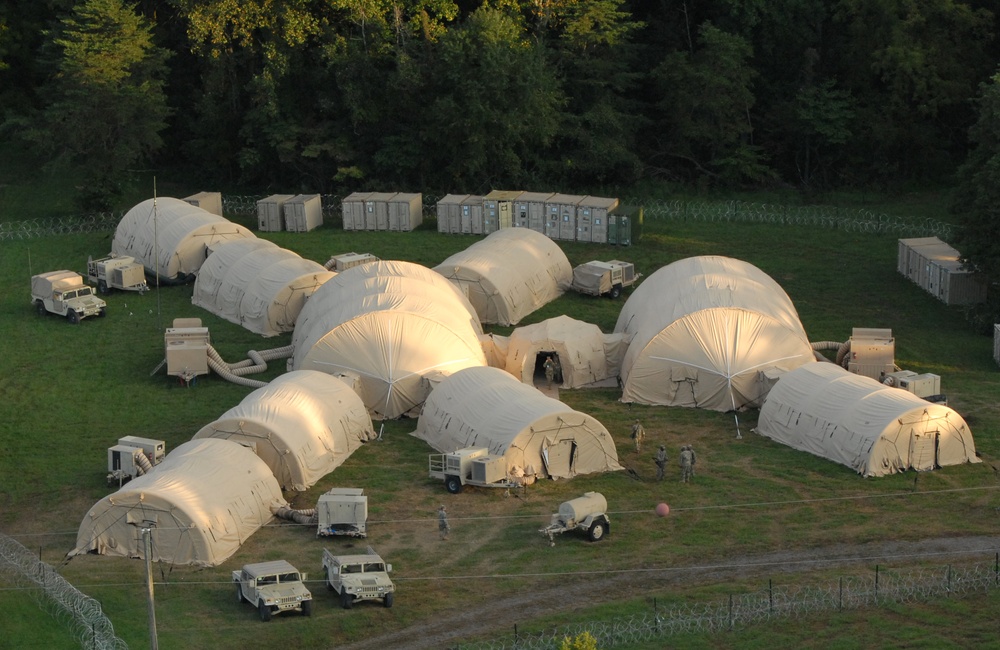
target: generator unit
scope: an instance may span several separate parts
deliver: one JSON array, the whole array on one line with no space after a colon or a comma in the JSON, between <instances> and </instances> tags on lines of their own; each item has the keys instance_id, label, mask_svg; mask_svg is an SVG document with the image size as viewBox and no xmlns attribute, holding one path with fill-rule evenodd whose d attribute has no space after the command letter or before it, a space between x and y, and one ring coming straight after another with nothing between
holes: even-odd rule
<instances>
[{"instance_id":1,"label":"generator unit","mask_svg":"<svg viewBox=\"0 0 1000 650\"><path fill-rule=\"evenodd\" d=\"M342 535L362 538L367 536L366 525L368 515L367 506L367 498L361 488L334 488L319 497L316 510L317 522L317 536L325 536Z\"/></svg>"},{"instance_id":2,"label":"generator unit","mask_svg":"<svg viewBox=\"0 0 1000 650\"><path fill-rule=\"evenodd\" d=\"M196 318L178 318L173 321L173 327L166 329L164 340L165 344L165 357L168 376L177 376L187 384L200 375L207 375L209 371L208 354L210 343L208 328L201 325L201 320Z\"/></svg>"},{"instance_id":3,"label":"generator unit","mask_svg":"<svg viewBox=\"0 0 1000 650\"><path fill-rule=\"evenodd\" d=\"M896 370L894 359L894 340L891 329L871 328L853 328L846 367L849 372L878 380Z\"/></svg>"},{"instance_id":4,"label":"generator unit","mask_svg":"<svg viewBox=\"0 0 1000 650\"><path fill-rule=\"evenodd\" d=\"M324 266L328 269L340 272L364 264L377 261L380 259L369 253L359 253L351 252L333 256Z\"/></svg>"},{"instance_id":5,"label":"generator unit","mask_svg":"<svg viewBox=\"0 0 1000 650\"><path fill-rule=\"evenodd\" d=\"M132 436L126 436L119 439L118 444L108 448L108 469L107 482L109 486L121 485L132 479L150 472L154 467L162 461L165 455L165 442Z\"/></svg>"},{"instance_id":6,"label":"generator unit","mask_svg":"<svg viewBox=\"0 0 1000 650\"><path fill-rule=\"evenodd\" d=\"M141 449L153 466L158 465L163 459L165 455L165 442L161 440L157 440L135 436L124 436L118 439L118 445L127 445Z\"/></svg>"}]
</instances>

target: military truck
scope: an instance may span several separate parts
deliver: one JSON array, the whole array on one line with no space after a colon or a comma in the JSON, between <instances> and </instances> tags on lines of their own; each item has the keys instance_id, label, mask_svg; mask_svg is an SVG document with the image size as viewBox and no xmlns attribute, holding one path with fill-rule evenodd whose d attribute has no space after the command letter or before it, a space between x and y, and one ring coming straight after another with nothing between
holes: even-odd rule
<instances>
[{"instance_id":1,"label":"military truck","mask_svg":"<svg viewBox=\"0 0 1000 650\"><path fill-rule=\"evenodd\" d=\"M303 583L306 577L286 560L278 560L244 565L242 569L232 572L232 579L235 584L237 602L249 602L257 607L261 621L268 622L274 614L292 610L301 612L305 616L312 616L312 595Z\"/></svg>"},{"instance_id":2,"label":"military truck","mask_svg":"<svg viewBox=\"0 0 1000 650\"><path fill-rule=\"evenodd\" d=\"M96 260L89 258L87 263L88 281L96 285L99 294L109 294L113 288L128 291L137 291L141 294L149 289L145 276L144 266L129 256L117 256L113 254L107 257Z\"/></svg>"},{"instance_id":3,"label":"military truck","mask_svg":"<svg viewBox=\"0 0 1000 650\"><path fill-rule=\"evenodd\" d=\"M553 514L549 525L539 531L548 537L550 545L554 546L554 535L573 530L577 530L586 532L590 541L596 542L604 538L606 534L610 532L610 521L607 514L607 503L605 497L597 492L586 492L584 495L561 504L557 513Z\"/></svg>"},{"instance_id":4,"label":"military truck","mask_svg":"<svg viewBox=\"0 0 1000 650\"><path fill-rule=\"evenodd\" d=\"M607 261L591 261L574 268L571 288L580 293L597 296L609 296L614 299L618 298L624 289L633 285L641 275L635 272L634 264L618 260Z\"/></svg>"},{"instance_id":5,"label":"military truck","mask_svg":"<svg viewBox=\"0 0 1000 650\"><path fill-rule=\"evenodd\" d=\"M469 447L445 454L429 454L429 478L444 480L446 489L449 493L458 494L466 484L484 487L496 487L508 489L521 486L510 479L507 473L506 458L501 455L490 455L487 448Z\"/></svg>"},{"instance_id":6,"label":"military truck","mask_svg":"<svg viewBox=\"0 0 1000 650\"><path fill-rule=\"evenodd\" d=\"M68 270L59 270L32 276L31 283L32 301L39 315L53 313L65 317L72 324L77 324L84 318L91 316L103 317L106 313L106 303L94 295L92 288L86 285L79 274Z\"/></svg>"},{"instance_id":7,"label":"military truck","mask_svg":"<svg viewBox=\"0 0 1000 650\"><path fill-rule=\"evenodd\" d=\"M355 601L372 600L381 600L386 608L392 607L394 599L395 586L388 575L392 570L392 564L387 564L369 545L367 554L356 554L336 555L325 548L322 563L327 589L336 592L339 596L341 606L345 609L351 609Z\"/></svg>"}]
</instances>

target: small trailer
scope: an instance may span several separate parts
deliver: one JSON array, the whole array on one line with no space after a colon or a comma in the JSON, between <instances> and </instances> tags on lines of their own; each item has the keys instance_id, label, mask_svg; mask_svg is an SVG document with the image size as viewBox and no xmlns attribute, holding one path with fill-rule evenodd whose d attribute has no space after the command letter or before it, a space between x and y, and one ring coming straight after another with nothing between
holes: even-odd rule
<instances>
[{"instance_id":1,"label":"small trailer","mask_svg":"<svg viewBox=\"0 0 1000 650\"><path fill-rule=\"evenodd\" d=\"M610 531L610 521L607 514L607 503L605 497L597 492L587 492L582 496L561 504L558 513L552 514L550 524L538 531L548 536L551 547L555 545L554 535L573 530L586 531L589 541L596 542L604 538Z\"/></svg>"},{"instance_id":2,"label":"small trailer","mask_svg":"<svg viewBox=\"0 0 1000 650\"><path fill-rule=\"evenodd\" d=\"M117 289L142 293L149 290L145 277L144 266L132 257L113 255L97 260L89 257L87 265L89 282L96 284L100 294L108 294L113 289Z\"/></svg>"},{"instance_id":3,"label":"small trailer","mask_svg":"<svg viewBox=\"0 0 1000 650\"><path fill-rule=\"evenodd\" d=\"M634 264L618 260L614 260L606 262L594 260L573 269L573 277L571 288L580 293L597 296L608 296L616 300L625 288L632 286L641 275L635 272Z\"/></svg>"},{"instance_id":4,"label":"small trailer","mask_svg":"<svg viewBox=\"0 0 1000 650\"><path fill-rule=\"evenodd\" d=\"M333 488L319 497L316 510L317 520L317 536L346 536L363 538L367 536L366 525L368 516L367 505L367 498L361 488Z\"/></svg>"},{"instance_id":5,"label":"small trailer","mask_svg":"<svg viewBox=\"0 0 1000 650\"><path fill-rule=\"evenodd\" d=\"M429 478L444 480L447 491L453 494L459 493L464 485L471 485L483 487L492 487L509 489L513 487L521 487L520 483L513 481L508 474L505 457L501 455L490 455L488 449L471 447L444 454L430 454L429 459Z\"/></svg>"}]
</instances>

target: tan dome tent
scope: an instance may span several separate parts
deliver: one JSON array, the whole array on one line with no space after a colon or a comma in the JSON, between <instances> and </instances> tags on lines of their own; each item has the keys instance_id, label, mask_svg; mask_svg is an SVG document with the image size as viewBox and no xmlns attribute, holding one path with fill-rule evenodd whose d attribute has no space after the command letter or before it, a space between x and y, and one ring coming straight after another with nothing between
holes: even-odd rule
<instances>
[{"instance_id":1,"label":"tan dome tent","mask_svg":"<svg viewBox=\"0 0 1000 650\"><path fill-rule=\"evenodd\" d=\"M535 324L516 328L508 339L505 370L525 384L534 384L537 376L542 370L545 356L551 355L558 360L561 371L561 388L575 388L617 376L620 365L621 355L625 348L621 334L604 335L596 325L573 319L564 315Z\"/></svg>"},{"instance_id":2,"label":"tan dome tent","mask_svg":"<svg viewBox=\"0 0 1000 650\"><path fill-rule=\"evenodd\" d=\"M250 230L184 201L167 196L143 201L128 211L119 223L112 244L112 253L117 256L131 256L143 264L148 274L157 275L164 282L185 282L192 279L206 259L208 247L218 242L256 237Z\"/></svg>"},{"instance_id":3,"label":"tan dome tent","mask_svg":"<svg viewBox=\"0 0 1000 650\"><path fill-rule=\"evenodd\" d=\"M352 373L360 376L359 393L367 408L388 418L401 416L424 401L429 386L421 376L435 372L449 374L466 367L485 365L485 357L479 340L482 330L472 306L456 287L438 274L417 264L395 261L379 261L347 269L325 283L308 300L300 313L292 339L294 351L289 368L316 370L332 374Z\"/></svg>"},{"instance_id":4,"label":"tan dome tent","mask_svg":"<svg viewBox=\"0 0 1000 650\"><path fill-rule=\"evenodd\" d=\"M760 411L757 433L789 446L845 465L865 476L881 476L908 470L931 470L937 467L967 463L978 463L971 431L961 416L949 407L929 402L904 390L884 385L873 379L848 372L835 364L822 362L804 365L783 375L769 392Z\"/></svg>"},{"instance_id":5,"label":"tan dome tent","mask_svg":"<svg viewBox=\"0 0 1000 650\"><path fill-rule=\"evenodd\" d=\"M614 332L624 334L629 343L621 368L624 402L697 407L720 411L738 410L746 406L759 406L762 398L758 373L774 369L789 370L816 359L790 298L772 278L746 262L718 256L702 256L677 261L654 272L632 293L619 316Z\"/></svg>"},{"instance_id":6,"label":"tan dome tent","mask_svg":"<svg viewBox=\"0 0 1000 650\"><path fill-rule=\"evenodd\" d=\"M515 324L532 312L562 295L572 282L572 269L566 256L556 243L543 234L524 228L506 228L494 232L466 249L449 257L433 269L459 287L470 300L481 322L505 325Z\"/></svg>"},{"instance_id":7,"label":"tan dome tent","mask_svg":"<svg viewBox=\"0 0 1000 650\"><path fill-rule=\"evenodd\" d=\"M447 453L467 447L486 447L492 455L505 455L508 470L515 466L541 477L568 478L581 474L620 470L614 441L604 425L589 415L575 411L566 405L519 381L503 370L487 367L472 367L452 374L435 387L423 407L414 436L423 440L439 452Z\"/></svg>"},{"instance_id":8,"label":"tan dome tent","mask_svg":"<svg viewBox=\"0 0 1000 650\"><path fill-rule=\"evenodd\" d=\"M116 492L103 498L89 510L79 528L76 548L69 555L95 552L99 554L135 558L144 556L141 528L151 526L153 560L178 565L217 566L232 556L251 535L272 518L271 507L286 506L279 486L267 465L248 448L233 442L213 438L183 443L167 455L151 472L134 479Z\"/></svg>"},{"instance_id":9,"label":"tan dome tent","mask_svg":"<svg viewBox=\"0 0 1000 650\"><path fill-rule=\"evenodd\" d=\"M299 313L307 298L320 286L336 274L315 262L301 258L297 253L255 238L226 242L213 246L195 281L192 303L258 334L269 336L292 331Z\"/></svg>"},{"instance_id":10,"label":"tan dome tent","mask_svg":"<svg viewBox=\"0 0 1000 650\"><path fill-rule=\"evenodd\" d=\"M242 402L199 431L193 439L220 438L242 443L252 443L258 456L267 464L283 489L305 491L340 465L364 442L374 437L371 419L359 396L341 379L318 371L302 370L285 374L247 395Z\"/></svg>"}]
</instances>

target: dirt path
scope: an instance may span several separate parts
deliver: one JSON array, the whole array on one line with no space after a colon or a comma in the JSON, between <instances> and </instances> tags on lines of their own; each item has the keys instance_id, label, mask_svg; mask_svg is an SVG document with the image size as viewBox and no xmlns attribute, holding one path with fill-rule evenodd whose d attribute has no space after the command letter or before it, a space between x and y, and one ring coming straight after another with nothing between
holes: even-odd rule
<instances>
[{"instance_id":1,"label":"dirt path","mask_svg":"<svg viewBox=\"0 0 1000 650\"><path fill-rule=\"evenodd\" d=\"M587 588L568 588L563 584L521 591L500 599L468 604L448 615L401 630L372 637L357 643L338 646L342 650L382 650L386 648L405 648L409 650L438 650L472 637L493 631L499 634L510 633L512 621L528 621L541 613L566 612L619 598L633 598L660 591L670 586L722 583L757 576L761 577L859 565L870 566L877 563L938 555L942 561L968 556L981 558L1000 551L1000 536L934 538L916 541L897 541L851 545L841 544L811 549L783 551L733 558L726 561L704 565L632 571L624 573L604 574L598 573L579 579Z\"/></svg>"}]
</instances>

